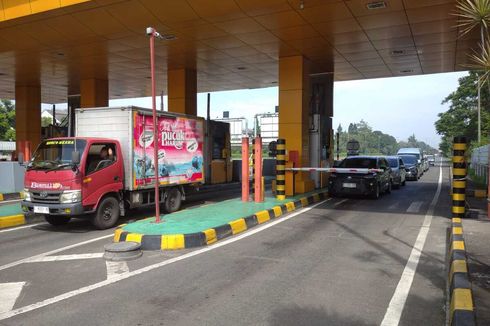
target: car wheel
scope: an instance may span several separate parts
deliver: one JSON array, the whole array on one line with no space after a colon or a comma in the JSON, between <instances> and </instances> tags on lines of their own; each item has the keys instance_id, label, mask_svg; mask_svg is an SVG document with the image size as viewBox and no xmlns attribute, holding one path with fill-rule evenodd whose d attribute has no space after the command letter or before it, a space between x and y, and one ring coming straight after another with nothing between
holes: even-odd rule
<instances>
[{"instance_id":1,"label":"car wheel","mask_svg":"<svg viewBox=\"0 0 490 326\"><path fill-rule=\"evenodd\" d=\"M114 226L117 222L119 218L120 214L119 204L118 200L114 197L110 196L111 197L106 197L100 202L98 206L97 211L91 222L96 228L101 230L110 228Z\"/></svg>"},{"instance_id":2,"label":"car wheel","mask_svg":"<svg viewBox=\"0 0 490 326\"><path fill-rule=\"evenodd\" d=\"M406 179L400 184L403 186L407 185L406 184Z\"/></svg>"},{"instance_id":3,"label":"car wheel","mask_svg":"<svg viewBox=\"0 0 490 326\"><path fill-rule=\"evenodd\" d=\"M67 224L71 219L70 217L66 216L59 216L45 215L44 217L46 221L50 224L54 226L58 226Z\"/></svg>"},{"instance_id":4,"label":"car wheel","mask_svg":"<svg viewBox=\"0 0 490 326\"><path fill-rule=\"evenodd\" d=\"M180 190L174 187L167 191L166 197L164 203L164 208L167 213L172 213L178 211L180 208L182 200L182 196Z\"/></svg>"},{"instance_id":5,"label":"car wheel","mask_svg":"<svg viewBox=\"0 0 490 326\"><path fill-rule=\"evenodd\" d=\"M373 199L378 199L380 196L380 188L379 183L377 183L375 188L371 194L370 198L371 197Z\"/></svg>"}]
</instances>

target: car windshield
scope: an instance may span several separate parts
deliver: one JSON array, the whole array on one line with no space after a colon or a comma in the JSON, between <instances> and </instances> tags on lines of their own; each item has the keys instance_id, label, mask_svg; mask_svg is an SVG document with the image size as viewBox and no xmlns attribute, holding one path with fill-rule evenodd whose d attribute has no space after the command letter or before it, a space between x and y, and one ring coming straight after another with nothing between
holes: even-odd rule
<instances>
[{"instance_id":1,"label":"car windshield","mask_svg":"<svg viewBox=\"0 0 490 326\"><path fill-rule=\"evenodd\" d=\"M347 158L343 160L339 167L342 168L376 168L376 159L374 158L362 158L358 157L356 158Z\"/></svg>"},{"instance_id":2,"label":"car windshield","mask_svg":"<svg viewBox=\"0 0 490 326\"><path fill-rule=\"evenodd\" d=\"M397 168L398 166L398 158L387 158L388 163L391 168Z\"/></svg>"},{"instance_id":3,"label":"car windshield","mask_svg":"<svg viewBox=\"0 0 490 326\"><path fill-rule=\"evenodd\" d=\"M47 140L41 143L33 155L33 156L27 167L29 169L41 169L46 170L57 169L70 168L72 164L72 153L75 149L75 139L65 139L63 140ZM76 140L76 150L80 152L84 151L86 144L86 140Z\"/></svg>"},{"instance_id":4,"label":"car windshield","mask_svg":"<svg viewBox=\"0 0 490 326\"><path fill-rule=\"evenodd\" d=\"M417 163L417 157L414 155L402 155L401 157L404 163L406 164L410 164L412 165Z\"/></svg>"}]
</instances>

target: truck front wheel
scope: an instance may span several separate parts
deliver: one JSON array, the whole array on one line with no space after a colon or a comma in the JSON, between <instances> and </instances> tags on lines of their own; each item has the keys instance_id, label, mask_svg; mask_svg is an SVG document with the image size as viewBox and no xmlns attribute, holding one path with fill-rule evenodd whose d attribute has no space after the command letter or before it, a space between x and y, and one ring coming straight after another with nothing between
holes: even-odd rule
<instances>
[{"instance_id":1,"label":"truck front wheel","mask_svg":"<svg viewBox=\"0 0 490 326\"><path fill-rule=\"evenodd\" d=\"M45 215L44 217L46 221L50 224L54 226L58 226L67 224L70 220L71 218L67 216L59 216Z\"/></svg>"},{"instance_id":2,"label":"truck front wheel","mask_svg":"<svg viewBox=\"0 0 490 326\"><path fill-rule=\"evenodd\" d=\"M166 197L164 203L164 208L167 213L172 213L179 210L181 205L182 199L182 195L178 188L172 188L167 191Z\"/></svg>"},{"instance_id":3,"label":"truck front wheel","mask_svg":"<svg viewBox=\"0 0 490 326\"><path fill-rule=\"evenodd\" d=\"M107 229L113 227L117 222L119 218L120 214L119 203L117 199L113 197L105 197L99 204L98 208L96 213L92 220L92 224L98 229Z\"/></svg>"}]
</instances>

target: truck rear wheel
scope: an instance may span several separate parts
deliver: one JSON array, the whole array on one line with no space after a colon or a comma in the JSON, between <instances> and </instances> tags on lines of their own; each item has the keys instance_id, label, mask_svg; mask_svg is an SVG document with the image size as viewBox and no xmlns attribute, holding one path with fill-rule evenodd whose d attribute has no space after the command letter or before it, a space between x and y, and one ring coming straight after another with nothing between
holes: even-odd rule
<instances>
[{"instance_id":1,"label":"truck rear wheel","mask_svg":"<svg viewBox=\"0 0 490 326\"><path fill-rule=\"evenodd\" d=\"M167 213L172 213L179 210L181 205L182 199L182 195L178 188L172 188L167 191L166 197L164 203L164 208Z\"/></svg>"},{"instance_id":2,"label":"truck rear wheel","mask_svg":"<svg viewBox=\"0 0 490 326\"><path fill-rule=\"evenodd\" d=\"M117 222L119 218L120 214L119 203L117 199L113 197L105 197L99 204L97 211L95 215L92 219L92 224L98 229L107 229L113 227Z\"/></svg>"},{"instance_id":3,"label":"truck rear wheel","mask_svg":"<svg viewBox=\"0 0 490 326\"><path fill-rule=\"evenodd\" d=\"M44 217L46 221L50 224L54 226L58 226L67 224L70 220L71 218L67 216L61 216L45 215Z\"/></svg>"}]
</instances>

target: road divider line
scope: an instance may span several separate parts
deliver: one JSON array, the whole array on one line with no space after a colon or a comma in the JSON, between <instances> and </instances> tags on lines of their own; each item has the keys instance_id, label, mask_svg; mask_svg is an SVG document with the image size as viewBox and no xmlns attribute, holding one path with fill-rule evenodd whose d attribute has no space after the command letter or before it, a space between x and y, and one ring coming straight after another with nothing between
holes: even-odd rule
<instances>
[{"instance_id":1,"label":"road divider line","mask_svg":"<svg viewBox=\"0 0 490 326\"><path fill-rule=\"evenodd\" d=\"M67 250L81 246L87 244L105 239L113 237L113 233L100 237L88 240L78 243L67 246L50 251L36 255L16 261L13 262L5 265L0 266L0 271L3 270L28 262L31 260L39 259L39 258L50 255Z\"/></svg>"},{"instance_id":2,"label":"road divider line","mask_svg":"<svg viewBox=\"0 0 490 326\"><path fill-rule=\"evenodd\" d=\"M62 294L39 302L15 309L4 313L0 313L0 320L3 320L47 306L76 296L82 294L90 292L108 285L110 285L131 277L138 275L196 256L222 247L249 237L274 226L280 223L282 223L296 216L307 212L323 204L330 199L327 199L292 213L284 217L259 226L235 236L188 253L184 254L180 256L168 259L162 262L151 265L126 273L115 275L109 279Z\"/></svg>"},{"instance_id":3,"label":"road divider line","mask_svg":"<svg viewBox=\"0 0 490 326\"><path fill-rule=\"evenodd\" d=\"M80 260L87 259L102 258L104 253L87 253L85 254L75 254L67 255L49 256L39 257L32 259L29 260L25 263L46 262L62 261L73 260Z\"/></svg>"},{"instance_id":4,"label":"road divider line","mask_svg":"<svg viewBox=\"0 0 490 326\"><path fill-rule=\"evenodd\" d=\"M410 255L401 277L382 321L380 325L383 326L395 326L399 325L400 320L416 271L427 237L431 224L436 204L437 204L441 191L442 185L442 166L440 166L438 184L436 192L431 202Z\"/></svg>"},{"instance_id":5,"label":"road divider line","mask_svg":"<svg viewBox=\"0 0 490 326\"><path fill-rule=\"evenodd\" d=\"M24 282L13 282L9 283L0 283L0 314L10 311L13 307L23 288L26 283Z\"/></svg>"},{"instance_id":6,"label":"road divider line","mask_svg":"<svg viewBox=\"0 0 490 326\"><path fill-rule=\"evenodd\" d=\"M27 228L29 228L41 225L46 225L49 223L35 223L37 224L32 224L16 227L11 228L3 230L0 230L0 233L15 231Z\"/></svg>"},{"instance_id":7,"label":"road divider line","mask_svg":"<svg viewBox=\"0 0 490 326\"><path fill-rule=\"evenodd\" d=\"M423 203L422 201L415 201L414 203L413 201L407 209L406 212L409 213L417 213L419 212L421 207Z\"/></svg>"},{"instance_id":8,"label":"road divider line","mask_svg":"<svg viewBox=\"0 0 490 326\"><path fill-rule=\"evenodd\" d=\"M129 273L129 269L128 265L126 261L106 261L107 277L108 280L117 277L117 276L122 274Z\"/></svg>"}]
</instances>

